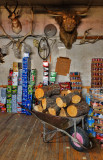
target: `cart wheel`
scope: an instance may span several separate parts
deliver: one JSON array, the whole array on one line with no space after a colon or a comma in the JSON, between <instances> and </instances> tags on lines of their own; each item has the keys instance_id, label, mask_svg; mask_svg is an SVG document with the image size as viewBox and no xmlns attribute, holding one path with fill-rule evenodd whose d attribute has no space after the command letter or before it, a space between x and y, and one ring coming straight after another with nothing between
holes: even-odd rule
<instances>
[{"instance_id":1,"label":"cart wheel","mask_svg":"<svg viewBox=\"0 0 103 160\"><path fill-rule=\"evenodd\" d=\"M76 137L78 140L84 147L89 148L90 144L89 138L86 132L81 128L77 126L76 131ZM79 145L78 143L74 142L73 141L70 137L69 139L70 143L72 147L78 151L82 152L86 150L86 149ZM75 135L74 126L72 129L71 127L70 134L73 138Z\"/></svg>"}]
</instances>

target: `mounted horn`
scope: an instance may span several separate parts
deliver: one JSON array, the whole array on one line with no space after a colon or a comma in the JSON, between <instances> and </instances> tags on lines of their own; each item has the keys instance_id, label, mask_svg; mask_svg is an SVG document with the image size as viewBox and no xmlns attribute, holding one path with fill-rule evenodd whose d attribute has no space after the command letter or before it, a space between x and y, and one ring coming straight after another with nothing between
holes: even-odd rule
<instances>
[{"instance_id":1,"label":"mounted horn","mask_svg":"<svg viewBox=\"0 0 103 160\"><path fill-rule=\"evenodd\" d=\"M14 14L18 6L18 0L16 3L16 6L13 12Z\"/></svg>"},{"instance_id":2,"label":"mounted horn","mask_svg":"<svg viewBox=\"0 0 103 160\"><path fill-rule=\"evenodd\" d=\"M92 0L89 0L89 2L86 9L83 11L76 11L76 14L82 17L88 16L87 15L87 13L91 6Z\"/></svg>"},{"instance_id":3,"label":"mounted horn","mask_svg":"<svg viewBox=\"0 0 103 160\"><path fill-rule=\"evenodd\" d=\"M18 6L18 2L17 0L15 8L13 12L10 10L9 9L7 6L7 2L5 6L5 7L9 13L8 19L9 18L11 20L12 24L12 29L14 33L19 34L21 32L22 28L21 22L20 22L18 18L21 17L16 13L15 12Z\"/></svg>"}]
</instances>

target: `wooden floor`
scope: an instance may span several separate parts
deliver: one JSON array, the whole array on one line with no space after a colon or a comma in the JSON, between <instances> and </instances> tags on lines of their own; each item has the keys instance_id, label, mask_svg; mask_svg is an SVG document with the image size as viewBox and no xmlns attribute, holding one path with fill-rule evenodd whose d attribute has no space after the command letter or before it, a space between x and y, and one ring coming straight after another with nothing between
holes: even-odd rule
<instances>
[{"instance_id":1,"label":"wooden floor","mask_svg":"<svg viewBox=\"0 0 103 160\"><path fill-rule=\"evenodd\" d=\"M42 126L41 122L37 120L34 116L28 116L21 114L0 113L0 160L103 160L103 151L98 143L96 143L94 148L85 153L78 152L71 147L68 141L68 137L67 136L63 136L63 134L59 133L56 134L51 143L45 143L43 142L42 131Z\"/></svg>"}]
</instances>

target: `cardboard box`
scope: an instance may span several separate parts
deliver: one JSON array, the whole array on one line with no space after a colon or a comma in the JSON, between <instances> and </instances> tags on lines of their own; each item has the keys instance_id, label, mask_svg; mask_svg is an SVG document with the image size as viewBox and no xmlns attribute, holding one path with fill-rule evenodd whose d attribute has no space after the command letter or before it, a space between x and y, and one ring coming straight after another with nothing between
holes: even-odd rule
<instances>
[{"instance_id":1,"label":"cardboard box","mask_svg":"<svg viewBox=\"0 0 103 160\"><path fill-rule=\"evenodd\" d=\"M18 68L18 62L13 62L13 67L16 68L14 67Z\"/></svg>"},{"instance_id":2,"label":"cardboard box","mask_svg":"<svg viewBox=\"0 0 103 160\"><path fill-rule=\"evenodd\" d=\"M14 76L18 77L18 72L13 72L13 77L16 77Z\"/></svg>"},{"instance_id":3,"label":"cardboard box","mask_svg":"<svg viewBox=\"0 0 103 160\"><path fill-rule=\"evenodd\" d=\"M2 104L6 104L6 97L1 97L1 102Z\"/></svg>"},{"instance_id":4,"label":"cardboard box","mask_svg":"<svg viewBox=\"0 0 103 160\"><path fill-rule=\"evenodd\" d=\"M1 88L1 97L4 98L6 97L6 88Z\"/></svg>"},{"instance_id":5,"label":"cardboard box","mask_svg":"<svg viewBox=\"0 0 103 160\"><path fill-rule=\"evenodd\" d=\"M13 72L18 72L18 62L13 62Z\"/></svg>"},{"instance_id":6,"label":"cardboard box","mask_svg":"<svg viewBox=\"0 0 103 160\"><path fill-rule=\"evenodd\" d=\"M71 60L69 58L65 57L61 57L57 58L56 68L55 69L55 73L56 71L58 75L62 75L67 76L68 72L69 74Z\"/></svg>"}]
</instances>

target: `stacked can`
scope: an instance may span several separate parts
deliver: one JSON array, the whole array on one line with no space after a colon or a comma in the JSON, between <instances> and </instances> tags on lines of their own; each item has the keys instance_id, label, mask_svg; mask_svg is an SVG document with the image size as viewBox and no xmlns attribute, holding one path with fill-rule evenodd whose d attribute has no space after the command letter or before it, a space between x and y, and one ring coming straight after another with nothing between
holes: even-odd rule
<instances>
[{"instance_id":1,"label":"stacked can","mask_svg":"<svg viewBox=\"0 0 103 160\"><path fill-rule=\"evenodd\" d=\"M19 105L20 104L22 104L22 85L18 85L17 94L17 113L21 113L22 109Z\"/></svg>"},{"instance_id":2,"label":"stacked can","mask_svg":"<svg viewBox=\"0 0 103 160\"><path fill-rule=\"evenodd\" d=\"M17 113L17 86L12 85L12 112Z\"/></svg>"},{"instance_id":3,"label":"stacked can","mask_svg":"<svg viewBox=\"0 0 103 160\"><path fill-rule=\"evenodd\" d=\"M2 104L6 104L6 88L2 88L1 91L1 102Z\"/></svg>"},{"instance_id":4,"label":"stacked can","mask_svg":"<svg viewBox=\"0 0 103 160\"><path fill-rule=\"evenodd\" d=\"M89 109L88 115L87 115L86 119L86 123L87 129L86 127L87 132L90 137L96 137L96 132L94 130L94 121L93 114L94 116L93 109L90 105L91 104L90 101L90 96L88 93L86 96L86 103L90 106Z\"/></svg>"},{"instance_id":5,"label":"stacked can","mask_svg":"<svg viewBox=\"0 0 103 160\"><path fill-rule=\"evenodd\" d=\"M28 85L28 99L31 100L32 103L33 97L33 86L32 85Z\"/></svg>"},{"instance_id":6,"label":"stacked can","mask_svg":"<svg viewBox=\"0 0 103 160\"><path fill-rule=\"evenodd\" d=\"M8 81L8 85L12 85L12 79L13 73L13 69L10 68L9 72Z\"/></svg>"},{"instance_id":7,"label":"stacked can","mask_svg":"<svg viewBox=\"0 0 103 160\"><path fill-rule=\"evenodd\" d=\"M6 103L7 112L12 112L12 87L13 86L9 85L7 87L7 105Z\"/></svg>"},{"instance_id":8,"label":"stacked can","mask_svg":"<svg viewBox=\"0 0 103 160\"><path fill-rule=\"evenodd\" d=\"M30 111L31 109L31 100L27 100L26 103L26 109L27 107ZM27 111L26 110L26 115L31 115L31 113Z\"/></svg>"},{"instance_id":9,"label":"stacked can","mask_svg":"<svg viewBox=\"0 0 103 160\"><path fill-rule=\"evenodd\" d=\"M30 85L34 86L36 83L36 69L31 69L30 76Z\"/></svg>"},{"instance_id":10,"label":"stacked can","mask_svg":"<svg viewBox=\"0 0 103 160\"><path fill-rule=\"evenodd\" d=\"M19 69L18 76L18 85L22 85L22 69Z\"/></svg>"},{"instance_id":11,"label":"stacked can","mask_svg":"<svg viewBox=\"0 0 103 160\"><path fill-rule=\"evenodd\" d=\"M27 107L28 91L28 89L29 75L31 67L31 61L29 57L24 57L22 61L22 105L25 107ZM21 113L27 113L25 109L24 110L23 108Z\"/></svg>"},{"instance_id":12,"label":"stacked can","mask_svg":"<svg viewBox=\"0 0 103 160\"><path fill-rule=\"evenodd\" d=\"M18 63L17 62L13 62L13 72L12 81L12 85L17 86L18 84Z\"/></svg>"},{"instance_id":13,"label":"stacked can","mask_svg":"<svg viewBox=\"0 0 103 160\"><path fill-rule=\"evenodd\" d=\"M48 61L43 61L43 85L47 85L46 86L48 85L49 77L49 65Z\"/></svg>"},{"instance_id":14,"label":"stacked can","mask_svg":"<svg viewBox=\"0 0 103 160\"><path fill-rule=\"evenodd\" d=\"M56 79L56 75L57 73L52 71L50 74L50 83L53 84L55 83Z\"/></svg>"}]
</instances>

